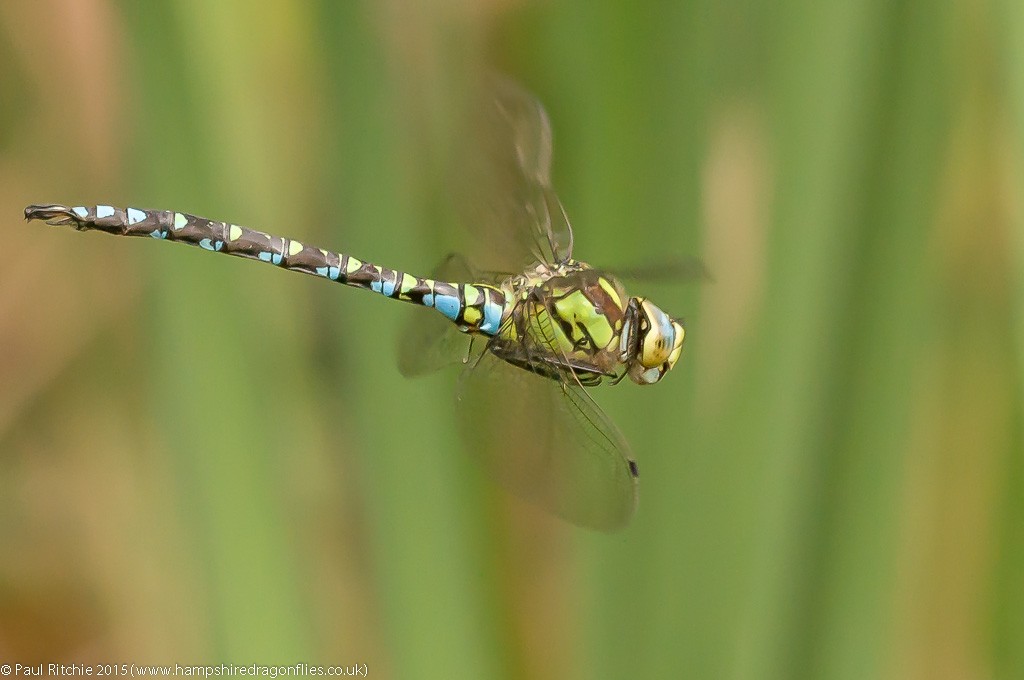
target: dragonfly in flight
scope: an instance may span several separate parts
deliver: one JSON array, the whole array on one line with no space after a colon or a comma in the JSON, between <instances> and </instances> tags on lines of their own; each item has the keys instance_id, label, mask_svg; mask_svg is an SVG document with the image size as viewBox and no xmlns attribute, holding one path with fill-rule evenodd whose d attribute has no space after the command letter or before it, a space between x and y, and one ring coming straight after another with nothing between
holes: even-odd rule
<instances>
[{"instance_id":1,"label":"dragonfly in flight","mask_svg":"<svg viewBox=\"0 0 1024 680\"><path fill-rule=\"evenodd\" d=\"M70 206L51 204L27 206L24 217L78 230L179 242L220 253L256 260L436 310L430 318L417 318L400 340L399 369L407 376L421 375L451 363L467 364L459 384L459 405L477 405L475 412L460 408L460 425L469 448L499 482L514 493L578 525L609 531L627 525L637 505L638 467L623 435L591 396L589 389L603 382L617 383L626 377L640 385L656 384L678 363L685 337L684 325L644 297L628 296L618 278L573 257L573 230L551 183L551 126L540 101L513 82L500 78L489 90L485 114L496 140L497 169L505 187L489 219L491 251L498 254L508 273L477 273L461 256L451 255L427 278L240 225L179 212L102 205Z\"/></svg>"}]
</instances>

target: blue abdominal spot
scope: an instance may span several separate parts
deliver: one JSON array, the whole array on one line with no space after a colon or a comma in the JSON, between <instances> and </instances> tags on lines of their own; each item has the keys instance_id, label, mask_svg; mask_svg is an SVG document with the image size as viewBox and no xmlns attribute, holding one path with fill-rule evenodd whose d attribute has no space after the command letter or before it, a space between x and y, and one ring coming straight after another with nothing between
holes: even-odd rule
<instances>
[{"instance_id":1,"label":"blue abdominal spot","mask_svg":"<svg viewBox=\"0 0 1024 680\"><path fill-rule=\"evenodd\" d=\"M436 295L433 306L448 318L453 321L457 319L460 310L460 306L458 298L454 296L444 295Z\"/></svg>"}]
</instances>

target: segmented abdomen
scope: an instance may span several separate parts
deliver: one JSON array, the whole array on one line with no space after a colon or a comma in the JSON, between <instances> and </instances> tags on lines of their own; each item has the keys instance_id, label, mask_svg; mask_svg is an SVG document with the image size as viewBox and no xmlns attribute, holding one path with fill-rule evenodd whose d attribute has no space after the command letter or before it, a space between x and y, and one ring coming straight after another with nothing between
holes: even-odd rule
<instances>
[{"instance_id":1,"label":"segmented abdomen","mask_svg":"<svg viewBox=\"0 0 1024 680\"><path fill-rule=\"evenodd\" d=\"M498 332L505 309L504 293L490 285L436 281L362 261L352 256L327 250L230 223L212 220L181 212L118 208L106 205L69 207L58 205L34 205L26 208L26 219L42 219L53 225L68 225L80 230L95 230L117 235L147 237L195 245L206 250L262 261L286 269L320 277L376 292L390 298L435 308L465 331L492 335Z\"/></svg>"}]
</instances>

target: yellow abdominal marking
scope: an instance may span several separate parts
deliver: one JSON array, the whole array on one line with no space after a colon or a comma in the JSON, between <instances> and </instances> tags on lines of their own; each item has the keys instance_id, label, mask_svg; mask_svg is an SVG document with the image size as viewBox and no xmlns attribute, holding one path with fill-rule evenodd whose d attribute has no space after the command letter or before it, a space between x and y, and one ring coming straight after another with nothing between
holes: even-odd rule
<instances>
[{"instance_id":1,"label":"yellow abdominal marking","mask_svg":"<svg viewBox=\"0 0 1024 680\"><path fill-rule=\"evenodd\" d=\"M417 281L416 277L406 273L403 273L402 281L399 287L399 299L405 300L409 299L408 292L415 286Z\"/></svg>"}]
</instances>

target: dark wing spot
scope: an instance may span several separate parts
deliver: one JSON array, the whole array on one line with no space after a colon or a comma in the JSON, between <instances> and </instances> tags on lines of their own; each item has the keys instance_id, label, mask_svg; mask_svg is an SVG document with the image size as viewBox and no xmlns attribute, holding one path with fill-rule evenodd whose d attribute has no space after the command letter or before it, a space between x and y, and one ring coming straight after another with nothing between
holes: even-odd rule
<instances>
[{"instance_id":1,"label":"dark wing spot","mask_svg":"<svg viewBox=\"0 0 1024 680\"><path fill-rule=\"evenodd\" d=\"M633 478L639 478L639 473L638 466L635 460L629 459L628 464L631 474Z\"/></svg>"}]
</instances>

